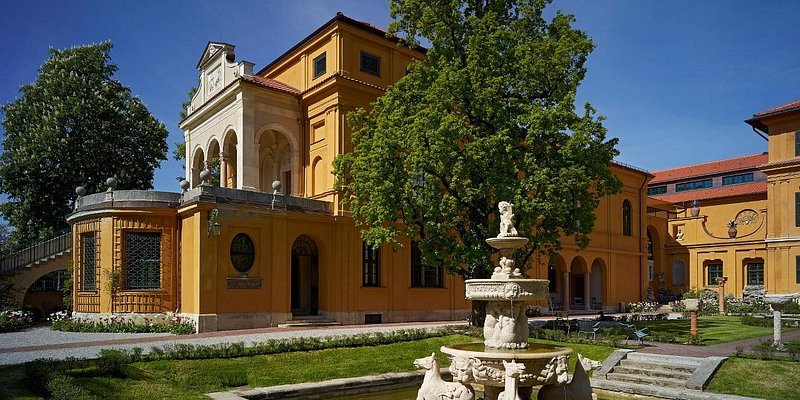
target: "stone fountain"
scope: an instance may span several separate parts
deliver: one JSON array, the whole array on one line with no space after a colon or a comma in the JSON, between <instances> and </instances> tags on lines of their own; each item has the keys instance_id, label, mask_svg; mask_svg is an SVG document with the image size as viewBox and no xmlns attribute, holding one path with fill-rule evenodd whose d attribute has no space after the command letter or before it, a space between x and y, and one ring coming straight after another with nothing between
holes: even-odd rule
<instances>
[{"instance_id":1,"label":"stone fountain","mask_svg":"<svg viewBox=\"0 0 800 400\"><path fill-rule=\"evenodd\" d=\"M549 291L548 279L526 279L514 265L513 252L527 244L528 239L518 235L514 225L513 204L504 201L499 203L501 220L499 236L485 240L492 247L500 251L500 261L490 279L474 279L466 281L466 298L487 301L483 343L460 343L441 347L441 351L451 359L450 371L456 381L450 385L469 385L473 382L484 386L484 400L510 399L530 400L534 386L545 385L553 386L557 390L540 391L539 399L548 399L552 396L541 397L543 392L558 393L553 399L563 399L573 382L568 383L567 360L572 352L570 348L528 343L529 327L525 312L530 302L547 298ZM440 392L431 385L423 385L419 392L418 399L437 399L453 394ZM580 395L569 393L570 398L590 399L594 396L588 388L588 377L585 377ZM446 398L472 399L465 395Z\"/></svg>"}]
</instances>

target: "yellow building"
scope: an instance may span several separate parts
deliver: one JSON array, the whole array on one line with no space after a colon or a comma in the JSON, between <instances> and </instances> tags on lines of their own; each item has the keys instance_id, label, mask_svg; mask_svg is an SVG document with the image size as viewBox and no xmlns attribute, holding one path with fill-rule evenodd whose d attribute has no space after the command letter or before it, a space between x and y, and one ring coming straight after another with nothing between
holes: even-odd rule
<instances>
[{"instance_id":1,"label":"yellow building","mask_svg":"<svg viewBox=\"0 0 800 400\"><path fill-rule=\"evenodd\" d=\"M656 172L648 187L648 233L652 242L653 277L649 285L657 293L681 292L691 288L718 288L717 276L727 278L724 284L725 292L741 298L746 291L765 290L769 293L786 293L800 291L800 190L800 102L796 101L755 114L745 122L768 141L768 152L670 169Z\"/></svg>"},{"instance_id":2,"label":"yellow building","mask_svg":"<svg viewBox=\"0 0 800 400\"><path fill-rule=\"evenodd\" d=\"M364 246L348 212L340 207L331 172L334 157L352 150L345 114L359 107L366 107L402 76L410 62L426 57L423 49L408 49L387 38L384 31L339 14L256 73L248 61L236 61L233 44L209 42L197 64L201 84L180 127L185 131L188 183L183 193L114 190L78 198L76 211L68 218L73 227L74 312L96 314L177 312L196 320L200 331L272 326L298 319L314 319L349 324L433 320L462 320L470 313L461 278L422 264L414 242L395 252L387 246L374 250ZM580 251L569 241L553 262L542 262L528 273L531 277L551 278L552 299L563 308L616 308L619 302L639 301L646 290L646 185L651 174L616 163L610 167L624 182L623 192L603 199L597 210L598 219L589 248ZM207 172L218 168L219 178Z\"/></svg>"}]
</instances>

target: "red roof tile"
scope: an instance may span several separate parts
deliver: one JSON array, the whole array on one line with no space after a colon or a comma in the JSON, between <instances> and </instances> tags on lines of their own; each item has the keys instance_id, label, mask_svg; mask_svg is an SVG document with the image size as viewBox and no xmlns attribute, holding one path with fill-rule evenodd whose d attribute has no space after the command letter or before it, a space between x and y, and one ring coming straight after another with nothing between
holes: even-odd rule
<instances>
[{"instance_id":1,"label":"red roof tile","mask_svg":"<svg viewBox=\"0 0 800 400\"><path fill-rule=\"evenodd\" d=\"M744 122L750 125L755 129L768 133L768 126L762 122L763 119L784 114L800 111L800 100L797 100L775 107L759 112L755 113L752 118L745 120Z\"/></svg>"},{"instance_id":2,"label":"red roof tile","mask_svg":"<svg viewBox=\"0 0 800 400\"><path fill-rule=\"evenodd\" d=\"M651 186L655 184L681 180L697 177L713 175L737 170L754 169L763 164L768 162L768 153L755 154L697 164L651 172L655 177L649 183Z\"/></svg>"},{"instance_id":3,"label":"red roof tile","mask_svg":"<svg viewBox=\"0 0 800 400\"><path fill-rule=\"evenodd\" d=\"M775 107L756 113L752 116L755 118L761 118L793 111L800 110L800 100L797 100Z\"/></svg>"},{"instance_id":4,"label":"red roof tile","mask_svg":"<svg viewBox=\"0 0 800 400\"><path fill-rule=\"evenodd\" d=\"M659 200L674 204L688 202L695 200L706 200L733 197L763 193L766 194L767 188L767 182L755 182L718 187L698 190L694 190L668 194L649 196Z\"/></svg>"},{"instance_id":5,"label":"red roof tile","mask_svg":"<svg viewBox=\"0 0 800 400\"><path fill-rule=\"evenodd\" d=\"M257 84L261 86L274 89L296 96L300 94L299 90L290 86L273 79L252 75L244 75L242 78L243 80Z\"/></svg>"}]
</instances>

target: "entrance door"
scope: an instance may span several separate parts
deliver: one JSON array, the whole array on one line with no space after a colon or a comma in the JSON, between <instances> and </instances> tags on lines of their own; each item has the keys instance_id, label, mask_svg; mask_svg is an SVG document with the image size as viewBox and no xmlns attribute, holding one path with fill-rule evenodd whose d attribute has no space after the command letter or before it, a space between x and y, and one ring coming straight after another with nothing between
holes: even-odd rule
<instances>
[{"instance_id":1,"label":"entrance door","mask_svg":"<svg viewBox=\"0 0 800 400\"><path fill-rule=\"evenodd\" d=\"M291 300L292 314L298 316L317 315L319 306L319 282L318 251L315 242L307 236L301 235L295 241L292 247L291 278Z\"/></svg>"},{"instance_id":2,"label":"entrance door","mask_svg":"<svg viewBox=\"0 0 800 400\"><path fill-rule=\"evenodd\" d=\"M585 286L585 281L583 276L576 276L574 279L574 305L579 306L584 306L586 303L586 299L583 298L584 294Z\"/></svg>"}]
</instances>

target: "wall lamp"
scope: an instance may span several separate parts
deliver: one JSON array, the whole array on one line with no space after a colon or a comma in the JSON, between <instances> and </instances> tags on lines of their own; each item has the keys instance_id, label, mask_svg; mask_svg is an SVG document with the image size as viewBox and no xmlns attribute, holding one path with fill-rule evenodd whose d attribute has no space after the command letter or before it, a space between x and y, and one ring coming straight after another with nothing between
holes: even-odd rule
<instances>
[{"instance_id":1,"label":"wall lamp","mask_svg":"<svg viewBox=\"0 0 800 400\"><path fill-rule=\"evenodd\" d=\"M221 225L218 221L219 215L219 210L216 208L209 212L208 219L207 236L209 237L213 235L218 237L220 234L220 229Z\"/></svg>"}]
</instances>

